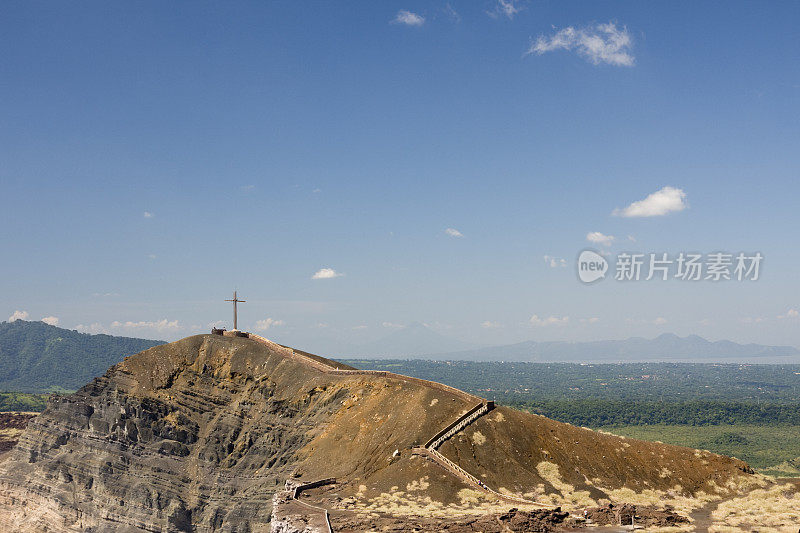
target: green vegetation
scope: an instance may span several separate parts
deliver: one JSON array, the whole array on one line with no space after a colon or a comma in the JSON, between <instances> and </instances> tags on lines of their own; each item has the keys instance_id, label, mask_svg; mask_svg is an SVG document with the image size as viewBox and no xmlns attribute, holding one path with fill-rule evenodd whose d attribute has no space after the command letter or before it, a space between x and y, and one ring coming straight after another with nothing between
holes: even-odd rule
<instances>
[{"instance_id":1,"label":"green vegetation","mask_svg":"<svg viewBox=\"0 0 800 533\"><path fill-rule=\"evenodd\" d=\"M656 440L735 456L771 475L800 476L800 365L697 364L671 363L582 364L564 363L503 363L495 362L354 360L347 363L359 368L384 369L442 382L516 408L538 413L560 421L645 440Z\"/></svg>"},{"instance_id":2,"label":"green vegetation","mask_svg":"<svg viewBox=\"0 0 800 533\"><path fill-rule=\"evenodd\" d=\"M445 383L506 404L521 404L534 401L573 400L592 399L618 401L684 402L691 401L722 401L795 403L800 401L800 365L653 363L591 364L397 360L348 360L344 362L358 368L383 369Z\"/></svg>"},{"instance_id":3,"label":"green vegetation","mask_svg":"<svg viewBox=\"0 0 800 533\"><path fill-rule=\"evenodd\" d=\"M41 412L45 407L49 394L35 394L15 392L0 392L0 412L11 411L36 412Z\"/></svg>"},{"instance_id":4,"label":"green vegetation","mask_svg":"<svg viewBox=\"0 0 800 533\"><path fill-rule=\"evenodd\" d=\"M73 391L100 375L104 374L109 367L121 361L124 357L163 343L159 341L104 335L90 335L48 325L42 322L18 321L0 323L0 390L18 391L36 393Z\"/></svg>"},{"instance_id":5,"label":"green vegetation","mask_svg":"<svg viewBox=\"0 0 800 533\"><path fill-rule=\"evenodd\" d=\"M659 424L700 426L725 424L792 425L800 425L800 403L752 402L713 400L714 401L694 400L682 402L663 402L620 400L578 399L577 400L529 401L509 401L504 403L512 407L537 413L558 420L580 426L598 427L616 425L650 425Z\"/></svg>"},{"instance_id":6,"label":"green vegetation","mask_svg":"<svg viewBox=\"0 0 800 533\"><path fill-rule=\"evenodd\" d=\"M602 429L614 434L643 440L656 441L707 450L745 460L754 468L780 475L799 475L784 468L778 471L775 467L780 463L793 461L800 456L800 426L726 425L696 427L690 426L652 425L650 426L634 426L606 427Z\"/></svg>"}]
</instances>

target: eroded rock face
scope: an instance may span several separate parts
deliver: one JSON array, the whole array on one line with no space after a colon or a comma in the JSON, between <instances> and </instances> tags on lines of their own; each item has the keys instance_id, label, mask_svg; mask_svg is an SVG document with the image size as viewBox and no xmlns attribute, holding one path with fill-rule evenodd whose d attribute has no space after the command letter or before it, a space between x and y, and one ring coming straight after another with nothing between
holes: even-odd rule
<instances>
[{"instance_id":1,"label":"eroded rock face","mask_svg":"<svg viewBox=\"0 0 800 533\"><path fill-rule=\"evenodd\" d=\"M272 496L294 469L297 450L307 443L313 431L329 414L327 407L340 403L344 388L307 395L308 381L267 350L236 339L200 335L142 353L120 364L73 395L54 399L43 414L31 421L19 444L0 465L0 531L262 531L269 528Z\"/></svg>"}]
</instances>

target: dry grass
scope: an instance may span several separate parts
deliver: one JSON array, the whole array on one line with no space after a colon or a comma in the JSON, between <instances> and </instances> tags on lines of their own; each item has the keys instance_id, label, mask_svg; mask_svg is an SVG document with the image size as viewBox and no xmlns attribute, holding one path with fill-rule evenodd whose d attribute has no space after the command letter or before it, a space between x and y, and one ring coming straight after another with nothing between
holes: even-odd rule
<instances>
[{"instance_id":1,"label":"dry grass","mask_svg":"<svg viewBox=\"0 0 800 533\"><path fill-rule=\"evenodd\" d=\"M339 505L340 509L366 514L384 513L396 516L409 516L448 519L464 517L480 516L490 513L500 513L508 511L512 507L528 510L536 509L538 507L504 503L488 493L468 488L461 489L458 493L459 504L446 504L434 500L429 496L424 495L424 487L413 491L402 491L397 487L392 487L390 492L384 492L374 498L364 499L361 491L354 497L343 499ZM419 484L428 483L424 479L419 480Z\"/></svg>"},{"instance_id":2,"label":"dry grass","mask_svg":"<svg viewBox=\"0 0 800 533\"><path fill-rule=\"evenodd\" d=\"M785 484L776 484L770 487L754 489L741 497L721 503L712 514L715 525L709 529L714 533L723 533L729 531L750 531L761 528L766 528L770 531L776 531L797 532L800 521L800 495L794 486Z\"/></svg>"},{"instance_id":3,"label":"dry grass","mask_svg":"<svg viewBox=\"0 0 800 533\"><path fill-rule=\"evenodd\" d=\"M408 492L421 491L427 490L430 485L428 476L424 476L418 480L414 480L410 482L406 485L406 489Z\"/></svg>"},{"instance_id":4,"label":"dry grass","mask_svg":"<svg viewBox=\"0 0 800 533\"><path fill-rule=\"evenodd\" d=\"M480 431L475 431L472 436L472 440L475 445L480 445L485 444L487 439L486 438Z\"/></svg>"},{"instance_id":5,"label":"dry grass","mask_svg":"<svg viewBox=\"0 0 800 533\"><path fill-rule=\"evenodd\" d=\"M560 494L555 493L544 495L552 504L570 508L576 508L594 506L598 503L591 497L589 491L583 490L575 490L574 486L564 481L560 474L558 466L554 463L546 461L542 461L537 466L537 471L542 478L553 486Z\"/></svg>"}]
</instances>

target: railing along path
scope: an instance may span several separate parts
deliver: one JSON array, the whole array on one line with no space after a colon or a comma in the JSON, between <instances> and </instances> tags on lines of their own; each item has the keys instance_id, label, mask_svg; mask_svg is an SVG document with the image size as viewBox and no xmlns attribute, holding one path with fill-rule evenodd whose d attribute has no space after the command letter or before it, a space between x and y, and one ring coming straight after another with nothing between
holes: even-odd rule
<instances>
[{"instance_id":1,"label":"railing along path","mask_svg":"<svg viewBox=\"0 0 800 533\"><path fill-rule=\"evenodd\" d=\"M494 408L494 403L450 386L440 383L386 371L375 370L341 369L332 364L323 362L285 346L280 345L262 336L250 333L244 334L225 331L224 336L245 336L288 358L327 374L346 375L366 375L383 377L420 385L442 391L456 396L466 401L480 402L431 438L424 447L413 448L411 452L427 457L469 485L489 493L502 501L519 504L530 505L552 509L554 506L498 492L490 488L477 478L436 450L444 442L461 431L473 422ZM329 531L332 532L327 509L310 505L295 498L295 493L291 491L290 496L303 504L315 509L324 511Z\"/></svg>"}]
</instances>

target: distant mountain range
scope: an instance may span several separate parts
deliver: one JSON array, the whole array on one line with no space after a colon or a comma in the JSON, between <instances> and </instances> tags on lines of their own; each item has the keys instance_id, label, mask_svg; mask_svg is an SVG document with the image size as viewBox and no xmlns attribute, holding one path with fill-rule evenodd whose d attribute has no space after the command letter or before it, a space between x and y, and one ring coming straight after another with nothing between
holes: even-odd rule
<instances>
[{"instance_id":1,"label":"distant mountain range","mask_svg":"<svg viewBox=\"0 0 800 533\"><path fill-rule=\"evenodd\" d=\"M124 357L164 343L160 341L105 335L92 335L53 326L37 321L0 322L0 391L44 392L64 390L73 391L84 385L93 378L104 374L109 367L121 361Z\"/></svg>"},{"instance_id":2,"label":"distant mountain range","mask_svg":"<svg viewBox=\"0 0 800 533\"><path fill-rule=\"evenodd\" d=\"M325 353L345 357L404 358L446 360L538 362L650 362L658 361L691 362L696 360L706 362L748 362L752 360L763 363L800 363L800 350L790 346L771 346L755 344L739 344L728 340L710 341L696 335L681 337L668 332L652 339L633 337L622 340L610 340L579 342L557 341L527 341L514 344L484 347L472 345L443 335L420 323L413 323L375 341L354 346L344 346Z\"/></svg>"},{"instance_id":3,"label":"distant mountain range","mask_svg":"<svg viewBox=\"0 0 800 533\"><path fill-rule=\"evenodd\" d=\"M424 356L430 359L485 361L577 362L690 361L735 361L771 362L775 361L786 362L785 358L800 355L800 350L790 346L770 346L754 344L740 344L726 340L712 342L696 335L681 337L668 332L652 339L633 337L623 340L613 340L582 342L570 342L562 341L544 342L528 341L515 344L477 349L445 352Z\"/></svg>"},{"instance_id":4,"label":"distant mountain range","mask_svg":"<svg viewBox=\"0 0 800 533\"><path fill-rule=\"evenodd\" d=\"M450 338L438 333L422 323L412 323L378 340L354 346L346 350L346 355L379 357L402 356L461 351L473 349L477 346L473 344Z\"/></svg>"}]
</instances>

